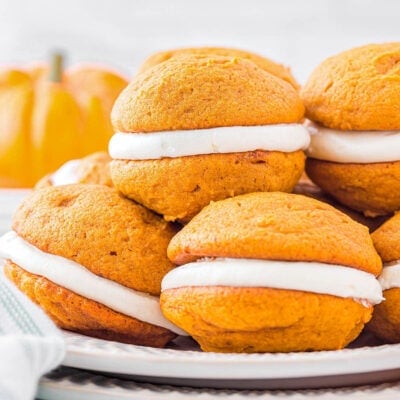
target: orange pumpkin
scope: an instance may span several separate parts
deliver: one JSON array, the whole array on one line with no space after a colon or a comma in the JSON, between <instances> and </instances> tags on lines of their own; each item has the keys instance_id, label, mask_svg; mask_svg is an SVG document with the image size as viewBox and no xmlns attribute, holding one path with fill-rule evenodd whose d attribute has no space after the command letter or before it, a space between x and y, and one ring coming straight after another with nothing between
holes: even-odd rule
<instances>
[{"instance_id":1,"label":"orange pumpkin","mask_svg":"<svg viewBox=\"0 0 400 400\"><path fill-rule=\"evenodd\" d=\"M128 83L119 75L104 68L92 66L82 66L62 72L62 59L56 55L51 68L33 67L25 69L0 69L0 187L31 187L42 176L55 170L67 160L82 157L90 153L107 149L108 142L113 132L109 117L114 100Z\"/></svg>"}]
</instances>

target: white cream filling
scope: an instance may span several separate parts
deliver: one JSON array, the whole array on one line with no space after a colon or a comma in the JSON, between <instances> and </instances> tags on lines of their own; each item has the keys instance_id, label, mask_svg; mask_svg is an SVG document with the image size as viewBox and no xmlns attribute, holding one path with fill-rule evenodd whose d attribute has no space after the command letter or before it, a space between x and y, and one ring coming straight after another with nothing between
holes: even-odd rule
<instances>
[{"instance_id":1,"label":"white cream filling","mask_svg":"<svg viewBox=\"0 0 400 400\"><path fill-rule=\"evenodd\" d=\"M77 169L82 161L80 160L70 160L65 163L56 171L51 175L50 180L53 186L57 186L78 183L79 181L79 177L77 173Z\"/></svg>"},{"instance_id":2,"label":"white cream filling","mask_svg":"<svg viewBox=\"0 0 400 400\"><path fill-rule=\"evenodd\" d=\"M396 131L343 131L330 129L310 122L307 126L311 136L311 141L306 153L308 157L329 161L343 163L368 163L391 162L400 160L400 130Z\"/></svg>"},{"instance_id":3,"label":"white cream filling","mask_svg":"<svg viewBox=\"0 0 400 400\"><path fill-rule=\"evenodd\" d=\"M181 335L187 334L164 318L161 312L158 297L134 290L107 279L98 276L79 264L63 257L44 252L29 243L17 235L13 230L0 237L0 256L13 262L30 273L44 277L50 281L88 299L93 300L106 306L113 310L145 322L162 327Z\"/></svg>"},{"instance_id":4,"label":"white cream filling","mask_svg":"<svg viewBox=\"0 0 400 400\"><path fill-rule=\"evenodd\" d=\"M208 129L186 130L145 133L115 133L109 143L109 154L114 159L142 160L153 159L158 159L166 157L179 157L206 154L244 152L257 150L291 152L304 150L308 147L310 139L306 128L299 124L277 124L275 125L222 127Z\"/></svg>"},{"instance_id":5,"label":"white cream filling","mask_svg":"<svg viewBox=\"0 0 400 400\"><path fill-rule=\"evenodd\" d=\"M378 278L382 288L382 290L386 290L394 288L400 288L400 260L384 264L383 270L381 274Z\"/></svg>"},{"instance_id":6,"label":"white cream filling","mask_svg":"<svg viewBox=\"0 0 400 400\"><path fill-rule=\"evenodd\" d=\"M352 298L366 306L380 303L383 299L381 286L374 275L353 268L315 262L298 262L244 259L217 258L212 260L202 260L184 265L169 272L162 281L162 291L169 289L191 286L223 286L246 287L264 287L280 289L296 290L331 295L344 298Z\"/></svg>"}]
</instances>

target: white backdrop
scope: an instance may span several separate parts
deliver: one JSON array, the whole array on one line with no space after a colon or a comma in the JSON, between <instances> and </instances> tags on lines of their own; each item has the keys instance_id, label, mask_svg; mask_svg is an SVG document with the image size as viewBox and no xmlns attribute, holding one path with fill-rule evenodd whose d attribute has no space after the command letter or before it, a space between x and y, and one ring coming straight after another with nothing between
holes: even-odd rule
<instances>
[{"instance_id":1,"label":"white backdrop","mask_svg":"<svg viewBox=\"0 0 400 400\"><path fill-rule=\"evenodd\" d=\"M0 0L0 64L46 59L51 49L62 49L67 52L69 64L78 61L95 61L109 64L131 76L145 56L157 50L184 46L207 45L226 45L252 50L289 65L298 79L303 82L314 67L327 56L357 45L371 42L400 41L400 0L240 0L91 0Z\"/></svg>"}]
</instances>

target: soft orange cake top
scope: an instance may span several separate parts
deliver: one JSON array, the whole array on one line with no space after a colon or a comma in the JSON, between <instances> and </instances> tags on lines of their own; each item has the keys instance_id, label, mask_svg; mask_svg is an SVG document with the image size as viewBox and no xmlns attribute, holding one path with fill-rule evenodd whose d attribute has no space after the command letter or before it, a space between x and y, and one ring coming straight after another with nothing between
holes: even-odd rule
<instances>
[{"instance_id":1,"label":"soft orange cake top","mask_svg":"<svg viewBox=\"0 0 400 400\"><path fill-rule=\"evenodd\" d=\"M348 266L378 275L382 267L381 260L374 247L367 227L356 222L330 205L305 196L278 192L263 192L247 194L212 203L206 207L196 216L173 238L168 247L168 256L175 264L183 264L204 257L219 257L250 258L295 261L311 261Z\"/></svg>"},{"instance_id":2,"label":"soft orange cake top","mask_svg":"<svg viewBox=\"0 0 400 400\"><path fill-rule=\"evenodd\" d=\"M290 83L294 88L299 89L299 85L291 73L289 68L270 59L255 53L239 49L222 47L197 47L195 48L182 48L163 51L155 53L146 59L139 69L138 73L143 72L162 62L166 61L170 59L188 55L203 56L218 56L239 57L251 61L264 70Z\"/></svg>"},{"instance_id":3,"label":"soft orange cake top","mask_svg":"<svg viewBox=\"0 0 400 400\"><path fill-rule=\"evenodd\" d=\"M175 130L185 130L229 126L262 125L299 122L304 117L304 106L297 92L290 84L263 70L252 62L236 57L201 57L188 56L170 59L136 76L115 102L111 117L115 130L123 132L149 132Z\"/></svg>"},{"instance_id":4,"label":"soft orange cake top","mask_svg":"<svg viewBox=\"0 0 400 400\"><path fill-rule=\"evenodd\" d=\"M75 185L50 187L34 191L18 208L13 219L13 228L22 238L42 251L60 256L77 262L96 274L130 288L153 294L159 294L161 281L164 275L175 266L167 258L166 253L167 245L176 232L174 227L152 212L130 200L122 197L116 190L102 185Z\"/></svg>"},{"instance_id":5,"label":"soft orange cake top","mask_svg":"<svg viewBox=\"0 0 400 400\"><path fill-rule=\"evenodd\" d=\"M301 92L306 108L306 116L311 119L331 128L345 130L400 130L400 42L393 43L373 44L351 49L329 58L324 61L315 69Z\"/></svg>"}]
</instances>

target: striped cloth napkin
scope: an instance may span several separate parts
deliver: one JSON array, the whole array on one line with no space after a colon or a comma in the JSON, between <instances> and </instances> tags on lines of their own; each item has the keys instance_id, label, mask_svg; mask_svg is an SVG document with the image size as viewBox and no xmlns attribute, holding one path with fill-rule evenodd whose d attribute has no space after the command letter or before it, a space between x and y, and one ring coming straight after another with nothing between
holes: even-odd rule
<instances>
[{"instance_id":1,"label":"striped cloth napkin","mask_svg":"<svg viewBox=\"0 0 400 400\"><path fill-rule=\"evenodd\" d=\"M65 351L65 344L60 331L56 327L42 311L10 283L4 275L2 266L0 264L0 400L30 400L34 399L39 378L60 364L64 357Z\"/></svg>"}]
</instances>

